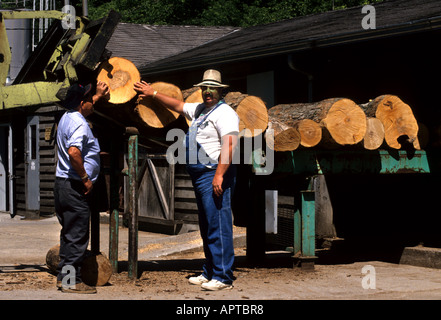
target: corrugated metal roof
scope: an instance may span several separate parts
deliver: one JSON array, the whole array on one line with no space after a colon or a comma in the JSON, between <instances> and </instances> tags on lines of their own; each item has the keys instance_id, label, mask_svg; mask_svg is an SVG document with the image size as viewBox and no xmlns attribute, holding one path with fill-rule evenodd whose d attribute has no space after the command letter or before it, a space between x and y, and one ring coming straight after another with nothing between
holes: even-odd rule
<instances>
[{"instance_id":1,"label":"corrugated metal roof","mask_svg":"<svg viewBox=\"0 0 441 320\"><path fill-rule=\"evenodd\" d=\"M119 23L106 48L111 51L113 56L123 57L130 60L138 67L183 52L224 36L238 30L240 28L228 27L212 27L190 26L152 25L146 25L126 23Z\"/></svg>"},{"instance_id":2,"label":"corrugated metal roof","mask_svg":"<svg viewBox=\"0 0 441 320\"><path fill-rule=\"evenodd\" d=\"M441 0L393 0L375 4L376 30L364 30L361 23L366 14L361 12L363 6L300 17L270 24L257 26L243 29L212 42L190 50L176 56L149 64L140 70L142 74L150 74L202 66L214 63L242 60L267 55L272 55L340 43L396 34L404 32L441 27Z\"/></svg>"}]
</instances>

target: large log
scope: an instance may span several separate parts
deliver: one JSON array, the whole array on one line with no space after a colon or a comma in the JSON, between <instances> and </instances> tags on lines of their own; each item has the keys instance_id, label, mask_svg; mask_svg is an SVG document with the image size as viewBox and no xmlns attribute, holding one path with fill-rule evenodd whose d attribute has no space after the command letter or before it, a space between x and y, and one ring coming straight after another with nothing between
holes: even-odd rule
<instances>
[{"instance_id":1,"label":"large log","mask_svg":"<svg viewBox=\"0 0 441 320\"><path fill-rule=\"evenodd\" d=\"M159 102L155 99L151 97L146 97L138 101L138 104L134 110L135 114L138 116L140 121L147 126L153 128L163 128L169 125L173 122L176 121L179 116L179 114L165 107ZM163 82L156 82L151 84L152 88L160 93L170 96L181 101L184 101L182 93L180 89L176 86L172 84Z\"/></svg>"},{"instance_id":2,"label":"large log","mask_svg":"<svg viewBox=\"0 0 441 320\"><path fill-rule=\"evenodd\" d=\"M415 149L419 150L420 146L418 138L418 125L411 108L398 97L394 95L382 95L365 104L361 105L367 116L378 118L383 124L385 132L385 140L388 146L395 149L400 149L401 147L399 140L403 137L407 136L407 140Z\"/></svg>"},{"instance_id":3,"label":"large log","mask_svg":"<svg viewBox=\"0 0 441 320\"><path fill-rule=\"evenodd\" d=\"M113 104L122 104L127 102L136 96L136 92L133 87L135 82L140 82L140 74L137 68L131 61L124 58L114 57L106 61L101 64L97 79L104 82L108 85L110 95L109 102Z\"/></svg>"},{"instance_id":4,"label":"large log","mask_svg":"<svg viewBox=\"0 0 441 320\"><path fill-rule=\"evenodd\" d=\"M359 143L364 137L366 130L366 116L362 109L350 99L342 98L332 98L313 103L284 104L276 105L268 111L269 115L284 123L289 124L300 120L309 119L321 124L329 133L329 136L334 140L337 145L353 145Z\"/></svg>"},{"instance_id":5,"label":"large log","mask_svg":"<svg viewBox=\"0 0 441 320\"><path fill-rule=\"evenodd\" d=\"M267 129L268 123L268 111L264 102L258 97L237 92L230 92L224 98L225 102L233 108L238 115L240 120L239 127L239 131L244 133L244 137L254 137L262 133Z\"/></svg>"}]
</instances>

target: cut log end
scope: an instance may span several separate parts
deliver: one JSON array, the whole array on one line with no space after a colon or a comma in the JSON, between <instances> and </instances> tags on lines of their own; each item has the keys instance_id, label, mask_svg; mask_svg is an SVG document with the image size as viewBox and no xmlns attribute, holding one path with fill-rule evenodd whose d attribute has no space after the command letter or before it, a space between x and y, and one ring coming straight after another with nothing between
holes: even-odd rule
<instances>
[{"instance_id":1,"label":"cut log end","mask_svg":"<svg viewBox=\"0 0 441 320\"><path fill-rule=\"evenodd\" d=\"M239 127L239 131L247 129L245 133L245 137L254 137L260 134L266 130L268 125L268 112L265 104L260 98L253 96L248 96L239 103L236 109L236 113L238 114L240 120Z\"/></svg>"},{"instance_id":2,"label":"cut log end","mask_svg":"<svg viewBox=\"0 0 441 320\"><path fill-rule=\"evenodd\" d=\"M304 147L313 147L319 144L322 138L322 128L319 123L309 119L304 119L297 122L294 126L298 131L300 135L300 144Z\"/></svg>"},{"instance_id":3,"label":"cut log end","mask_svg":"<svg viewBox=\"0 0 441 320\"><path fill-rule=\"evenodd\" d=\"M292 128L287 128L289 129L285 130L274 138L274 151L292 151L296 150L299 146L301 140L299 132L296 129Z\"/></svg>"},{"instance_id":4,"label":"cut log end","mask_svg":"<svg viewBox=\"0 0 441 320\"><path fill-rule=\"evenodd\" d=\"M128 102L136 96L136 92L133 87L135 82L139 82L141 78L138 70L132 62L126 59L118 57L113 57L101 65L97 80L105 82L109 88L109 96L110 94L109 102L113 104L122 104Z\"/></svg>"},{"instance_id":5,"label":"cut log end","mask_svg":"<svg viewBox=\"0 0 441 320\"><path fill-rule=\"evenodd\" d=\"M352 100L343 98L334 103L327 113L326 117L323 121L324 126L325 125L335 142L341 145L353 145L359 143L364 137L366 130L366 116L362 109L356 104Z\"/></svg>"}]
</instances>

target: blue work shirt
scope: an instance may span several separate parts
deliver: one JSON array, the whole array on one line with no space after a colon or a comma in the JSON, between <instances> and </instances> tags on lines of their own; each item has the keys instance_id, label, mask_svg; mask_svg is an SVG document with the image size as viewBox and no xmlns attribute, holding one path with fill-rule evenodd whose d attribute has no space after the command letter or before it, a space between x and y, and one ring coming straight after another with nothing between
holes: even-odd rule
<instances>
[{"instance_id":1,"label":"blue work shirt","mask_svg":"<svg viewBox=\"0 0 441 320\"><path fill-rule=\"evenodd\" d=\"M66 112L59 121L57 132L58 160L56 171L56 177L69 178L77 180L81 180L81 179L72 166L68 152L69 147L77 147L80 151L83 159L84 167L91 181L95 182L98 177L100 169L100 148L98 140L94 136L86 120L80 112L71 110Z\"/></svg>"}]
</instances>

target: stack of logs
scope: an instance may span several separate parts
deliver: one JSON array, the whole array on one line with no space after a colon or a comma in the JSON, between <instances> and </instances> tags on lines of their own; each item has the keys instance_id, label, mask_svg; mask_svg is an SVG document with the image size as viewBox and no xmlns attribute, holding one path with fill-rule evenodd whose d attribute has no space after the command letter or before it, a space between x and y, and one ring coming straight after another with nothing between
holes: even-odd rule
<instances>
[{"instance_id":1,"label":"stack of logs","mask_svg":"<svg viewBox=\"0 0 441 320\"><path fill-rule=\"evenodd\" d=\"M150 97L139 99L133 87L135 82L140 82L140 74L131 61L123 58L113 57L102 65L97 79L108 84L110 93L109 99L96 105L96 111L109 117L126 126L136 126L141 135L147 136L152 139L164 137L167 130L176 127L181 127L184 121L180 115L162 106L157 100ZM225 102L236 111L240 119L240 131L245 132L245 136L252 137L262 133L268 126L268 112L265 104L260 98L238 92L230 92L224 98ZM156 91L186 102L203 102L201 90L196 87L181 91L178 87L172 84L163 82L154 82L149 85Z\"/></svg>"},{"instance_id":2,"label":"stack of logs","mask_svg":"<svg viewBox=\"0 0 441 320\"><path fill-rule=\"evenodd\" d=\"M277 105L269 110L269 129L274 129L274 140L273 147L275 151L293 151L300 147L309 147L335 148L341 146L356 145L368 150L373 150L381 148L401 149L403 142L418 150L421 149L420 142L424 138L417 135L422 132L409 105L405 104L399 97L392 95L382 95L364 104L357 105L354 101L346 98L332 98L313 103L285 104Z\"/></svg>"},{"instance_id":3,"label":"stack of logs","mask_svg":"<svg viewBox=\"0 0 441 320\"><path fill-rule=\"evenodd\" d=\"M333 148L354 145L370 150L381 148L401 149L403 141L417 150L421 149L420 143L424 138L417 136L424 130L420 130L411 108L398 97L393 95L382 95L364 104L359 105L347 98L332 98L313 103L280 104L268 109L263 101L258 97L238 92L229 92L223 100L236 111L240 119L240 130L245 137L253 137L264 132L268 146L276 151L291 151L301 148ZM139 73L130 61L122 58L112 58L102 66L97 79L108 83L110 90L110 99L106 105L101 105L100 111L136 127L150 136L161 136L165 130L178 126L179 114L165 108L152 98L138 99L132 85L141 79ZM195 87L182 91L172 84L161 82L151 83L153 89L186 102L202 102L201 90Z\"/></svg>"}]
</instances>

